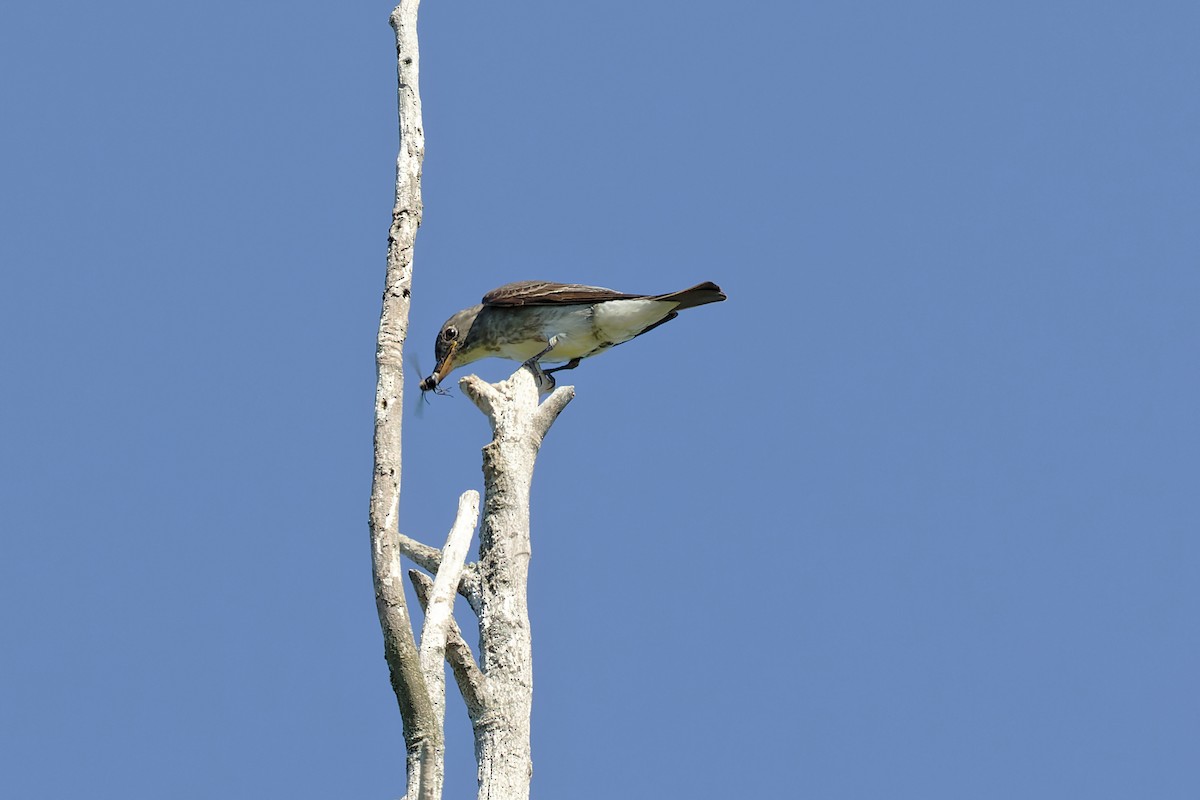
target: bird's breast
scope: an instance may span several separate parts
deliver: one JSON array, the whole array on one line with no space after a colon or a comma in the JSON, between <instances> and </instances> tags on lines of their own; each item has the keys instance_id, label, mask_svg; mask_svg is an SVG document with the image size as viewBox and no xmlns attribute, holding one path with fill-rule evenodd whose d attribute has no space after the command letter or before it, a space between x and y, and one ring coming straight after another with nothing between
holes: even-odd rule
<instances>
[{"instance_id":1,"label":"bird's breast","mask_svg":"<svg viewBox=\"0 0 1200 800\"><path fill-rule=\"evenodd\" d=\"M558 336L557 346L541 360L547 362L563 362L596 354L631 339L669 314L676 304L669 302L641 299L607 301L591 305L529 306L511 309L492 309L492 313L482 315L476 325L483 323L479 338L487 345L481 345L480 357L489 354L516 360L525 360L533 357L543 350L552 337Z\"/></svg>"}]
</instances>

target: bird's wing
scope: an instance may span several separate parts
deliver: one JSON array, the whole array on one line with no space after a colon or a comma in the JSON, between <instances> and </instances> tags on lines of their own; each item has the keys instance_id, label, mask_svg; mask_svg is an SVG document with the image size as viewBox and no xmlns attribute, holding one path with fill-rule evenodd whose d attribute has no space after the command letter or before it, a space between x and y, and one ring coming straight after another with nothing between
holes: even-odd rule
<instances>
[{"instance_id":1,"label":"bird's wing","mask_svg":"<svg viewBox=\"0 0 1200 800\"><path fill-rule=\"evenodd\" d=\"M522 281L504 285L487 293L482 299L483 306L507 307L579 304L587 304L619 299L636 299L647 295L625 294L606 288L574 284L566 284L542 281Z\"/></svg>"}]
</instances>

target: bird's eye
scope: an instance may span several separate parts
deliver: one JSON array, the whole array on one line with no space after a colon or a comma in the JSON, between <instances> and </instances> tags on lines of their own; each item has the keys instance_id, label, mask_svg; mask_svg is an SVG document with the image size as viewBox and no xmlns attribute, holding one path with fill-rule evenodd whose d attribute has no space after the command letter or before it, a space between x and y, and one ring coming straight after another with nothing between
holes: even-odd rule
<instances>
[{"instance_id":1,"label":"bird's eye","mask_svg":"<svg viewBox=\"0 0 1200 800\"><path fill-rule=\"evenodd\" d=\"M448 326L442 331L443 338L447 341L454 341L458 335L456 328L452 326Z\"/></svg>"}]
</instances>

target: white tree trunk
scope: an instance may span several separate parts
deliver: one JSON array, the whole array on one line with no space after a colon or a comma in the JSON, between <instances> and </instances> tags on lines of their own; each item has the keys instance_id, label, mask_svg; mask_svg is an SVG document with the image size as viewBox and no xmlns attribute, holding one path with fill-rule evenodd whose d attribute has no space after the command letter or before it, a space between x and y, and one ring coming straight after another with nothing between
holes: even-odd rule
<instances>
[{"instance_id":1,"label":"white tree trunk","mask_svg":"<svg viewBox=\"0 0 1200 800\"><path fill-rule=\"evenodd\" d=\"M574 395L573 387L560 387L539 407L537 382L529 368L522 368L506 382L490 385L472 375L461 380L460 387L491 420L494 438L483 450L485 497L481 528L479 572L481 581L480 634L481 669L486 677L487 700L481 712L472 715L479 769L479 800L526 800L533 768L530 750L530 717L532 702L532 654L527 602L527 577L531 554L529 496L536 456L549 426Z\"/></svg>"},{"instance_id":2,"label":"white tree trunk","mask_svg":"<svg viewBox=\"0 0 1200 800\"><path fill-rule=\"evenodd\" d=\"M376 354L378 381L375 407L374 466L370 507L370 528L375 595L384 641L385 655L404 724L409 797L417 798L422 754L442 750L441 733L425 683L404 593L401 548L397 524L401 471L401 428L403 401L403 347L407 333L411 289L413 248L422 213L420 182L424 145L418 84L419 62L416 32L416 17L419 0L403 0L391 15L398 52L398 107L400 134L395 203L388 242L387 268Z\"/></svg>"},{"instance_id":3,"label":"white tree trunk","mask_svg":"<svg viewBox=\"0 0 1200 800\"><path fill-rule=\"evenodd\" d=\"M400 133L395 205L388 243L388 261L377 346L378 379L375 412L375 461L370 504L370 526L375 594L391 682L401 710L406 748L407 800L440 800L444 778L445 662L450 663L474 728L481 800L528 800L531 773L530 716L532 701L532 660L526 589L530 555L529 494L536 455L551 424L573 396L573 387L560 387L541 404L534 372L523 366L507 381L491 385L472 375L462 379L460 387L490 419L494 438L484 449L485 494L478 564L463 565L479 510L479 494L469 490L460 498L458 516L441 552L399 533L397 525L401 470L401 425L403 402L403 347L407 335L414 244L422 213L420 185L424 146L418 85L419 65L416 25L419 0L401 0L389 19L396 34ZM436 575L433 579L414 570L410 575L426 614L418 650L402 582L402 554ZM453 617L454 594L462 593L479 616L481 658L478 666Z\"/></svg>"},{"instance_id":4,"label":"white tree trunk","mask_svg":"<svg viewBox=\"0 0 1200 800\"><path fill-rule=\"evenodd\" d=\"M410 540L406 548L420 554L422 565L436 572L435 580L414 569L409 573L427 616L419 653L440 733L444 703L444 680L439 653L450 663L474 729L480 800L527 800L532 770L530 747L530 715L532 704L532 649L527 603L527 580L530 555L529 500L533 469L539 448L552 422L575 394L572 386L561 387L539 406L536 378L524 366L506 382L490 385L473 375L463 378L459 386L491 420L494 440L483 449L485 494L484 512L480 529L480 561L470 567L478 577L479 622L481 662L478 666L450 612L455 591L467 595L469 587L459 578L478 498L470 491L460 498L459 514L445 548L440 552ZM442 790L444 753L433 749L432 741L423 757L422 786Z\"/></svg>"}]
</instances>

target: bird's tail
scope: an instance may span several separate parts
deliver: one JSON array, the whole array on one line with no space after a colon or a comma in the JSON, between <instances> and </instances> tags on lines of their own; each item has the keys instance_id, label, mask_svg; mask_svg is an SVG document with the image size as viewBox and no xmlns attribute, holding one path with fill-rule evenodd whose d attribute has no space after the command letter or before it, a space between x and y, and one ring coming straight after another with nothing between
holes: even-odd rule
<instances>
[{"instance_id":1,"label":"bird's tail","mask_svg":"<svg viewBox=\"0 0 1200 800\"><path fill-rule=\"evenodd\" d=\"M725 300L726 296L715 283L708 281L681 291L657 296L652 299L679 303L676 310L684 309Z\"/></svg>"}]
</instances>

